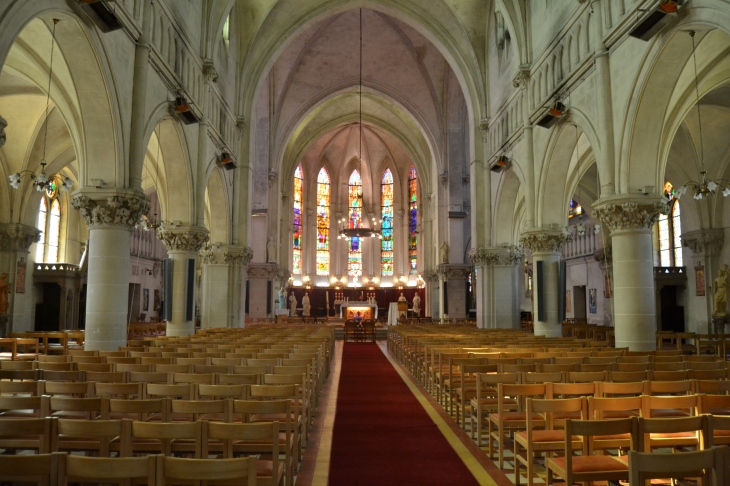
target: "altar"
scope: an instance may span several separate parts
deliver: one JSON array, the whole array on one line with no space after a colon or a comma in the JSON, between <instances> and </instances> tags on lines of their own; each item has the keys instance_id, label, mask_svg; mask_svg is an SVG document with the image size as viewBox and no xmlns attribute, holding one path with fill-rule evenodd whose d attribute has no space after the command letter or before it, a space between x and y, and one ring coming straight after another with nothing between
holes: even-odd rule
<instances>
[{"instance_id":1,"label":"altar","mask_svg":"<svg viewBox=\"0 0 730 486\"><path fill-rule=\"evenodd\" d=\"M370 319L377 320L378 316L378 306L376 303L372 303L365 301L335 301L334 305L340 305L340 319L352 319L359 311L364 320Z\"/></svg>"}]
</instances>

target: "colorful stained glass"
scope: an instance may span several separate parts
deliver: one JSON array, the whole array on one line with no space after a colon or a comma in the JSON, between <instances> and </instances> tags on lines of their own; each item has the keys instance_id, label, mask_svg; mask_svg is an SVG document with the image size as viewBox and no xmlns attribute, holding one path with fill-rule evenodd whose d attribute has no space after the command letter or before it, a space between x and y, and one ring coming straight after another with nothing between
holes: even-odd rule
<instances>
[{"instance_id":1,"label":"colorful stained glass","mask_svg":"<svg viewBox=\"0 0 730 486\"><path fill-rule=\"evenodd\" d=\"M669 221L668 215L661 214L658 222L659 230L659 244L660 266L665 267L671 266L671 245Z\"/></svg>"},{"instance_id":2,"label":"colorful stained glass","mask_svg":"<svg viewBox=\"0 0 730 486\"><path fill-rule=\"evenodd\" d=\"M51 199L55 199L58 193L59 183L60 182L57 176L50 179L46 188L46 195Z\"/></svg>"},{"instance_id":3,"label":"colorful stained glass","mask_svg":"<svg viewBox=\"0 0 730 486\"><path fill-rule=\"evenodd\" d=\"M48 263L58 263L58 256L60 237L60 217L61 219L60 204L58 199L54 199L51 205L50 219L48 225L48 233L46 257L45 262Z\"/></svg>"},{"instance_id":4,"label":"colorful stained glass","mask_svg":"<svg viewBox=\"0 0 730 486\"><path fill-rule=\"evenodd\" d=\"M354 169L349 179L348 206L348 210L349 228L360 228L362 216L362 183L360 175L358 171ZM354 279L362 276L362 257L361 238L352 236L349 240L348 269L348 275Z\"/></svg>"},{"instance_id":5,"label":"colorful stained glass","mask_svg":"<svg viewBox=\"0 0 730 486\"><path fill-rule=\"evenodd\" d=\"M318 175L317 182L317 242L316 265L316 272L318 276L329 276L329 270L330 205L330 178L328 173L323 166Z\"/></svg>"},{"instance_id":6,"label":"colorful stained glass","mask_svg":"<svg viewBox=\"0 0 730 486\"><path fill-rule=\"evenodd\" d=\"M394 208L393 204L394 198L394 183L392 174L390 169L386 169L381 180L381 214L382 222L381 229L382 233L381 248L381 276L393 276L393 216Z\"/></svg>"},{"instance_id":7,"label":"colorful stained glass","mask_svg":"<svg viewBox=\"0 0 730 486\"><path fill-rule=\"evenodd\" d=\"M568 218L573 218L574 216L578 216L582 215L582 209L581 205L577 203L574 199L570 199L569 205Z\"/></svg>"},{"instance_id":8,"label":"colorful stained glass","mask_svg":"<svg viewBox=\"0 0 730 486\"><path fill-rule=\"evenodd\" d=\"M303 176L301 166L297 166L294 176L293 201L293 255L292 274L301 274L301 250L302 228L302 212L303 190Z\"/></svg>"},{"instance_id":9,"label":"colorful stained glass","mask_svg":"<svg viewBox=\"0 0 730 486\"><path fill-rule=\"evenodd\" d=\"M409 172L408 186L409 206L409 274L417 274L417 251L418 235L417 228L418 219L417 198L417 176L415 166L411 165Z\"/></svg>"},{"instance_id":10,"label":"colorful stained glass","mask_svg":"<svg viewBox=\"0 0 730 486\"><path fill-rule=\"evenodd\" d=\"M37 244L35 261L38 263L44 262L46 235L46 225L48 212L46 198L41 196L39 211L37 221L37 228L40 232L41 230L40 239Z\"/></svg>"},{"instance_id":11,"label":"colorful stained glass","mask_svg":"<svg viewBox=\"0 0 730 486\"><path fill-rule=\"evenodd\" d=\"M674 266L683 266L682 244L681 241L681 229L680 212L679 199L673 204L672 215L672 229L673 235L674 257Z\"/></svg>"},{"instance_id":12,"label":"colorful stained glass","mask_svg":"<svg viewBox=\"0 0 730 486\"><path fill-rule=\"evenodd\" d=\"M675 191L672 184L668 181L666 181L664 186L663 191L665 197L670 200L674 199L675 195Z\"/></svg>"}]
</instances>

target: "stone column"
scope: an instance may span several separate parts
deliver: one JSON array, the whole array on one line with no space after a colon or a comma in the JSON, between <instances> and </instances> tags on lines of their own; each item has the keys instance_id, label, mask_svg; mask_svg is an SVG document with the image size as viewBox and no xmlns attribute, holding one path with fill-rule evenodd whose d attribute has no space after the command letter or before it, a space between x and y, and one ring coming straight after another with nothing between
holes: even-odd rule
<instances>
[{"instance_id":1,"label":"stone column","mask_svg":"<svg viewBox=\"0 0 730 486\"><path fill-rule=\"evenodd\" d=\"M143 193L126 189L99 189L85 188L75 194L72 203L86 223L89 229L88 268L87 281L85 350L115 350L127 344L130 245L130 232L138 223L141 216L149 212L149 202Z\"/></svg>"},{"instance_id":2,"label":"stone column","mask_svg":"<svg viewBox=\"0 0 730 486\"><path fill-rule=\"evenodd\" d=\"M519 265L524 258L524 252L521 248L513 246L498 248L478 248L470 252L469 256L472 262L477 269L477 280L475 284L477 295L477 326L481 328L496 328L515 329L519 327Z\"/></svg>"},{"instance_id":3,"label":"stone column","mask_svg":"<svg viewBox=\"0 0 730 486\"><path fill-rule=\"evenodd\" d=\"M440 300L438 296L439 288L438 286L439 282L439 278L435 271L431 270L426 270L423 275L423 278L426 284L425 291L424 316L427 317L432 317L438 314Z\"/></svg>"},{"instance_id":4,"label":"stone column","mask_svg":"<svg viewBox=\"0 0 730 486\"><path fill-rule=\"evenodd\" d=\"M440 318L459 319L466 318L468 310L466 304L466 282L471 270L471 266L462 264L451 264L446 263L438 265L437 274L439 275L440 289L443 289L443 281L448 283L445 297L448 301L448 315L445 311L443 299L439 299L439 304ZM441 294L443 297L443 290L441 290Z\"/></svg>"},{"instance_id":5,"label":"stone column","mask_svg":"<svg viewBox=\"0 0 730 486\"><path fill-rule=\"evenodd\" d=\"M229 280L230 284L229 291L230 298L229 303L231 318L231 327L236 327L241 328L245 327L246 284L247 282L247 268L253 256L253 251L250 247L232 246L228 246L223 255L223 263L229 265Z\"/></svg>"},{"instance_id":6,"label":"stone column","mask_svg":"<svg viewBox=\"0 0 730 486\"><path fill-rule=\"evenodd\" d=\"M32 302L33 289L30 277L33 273L33 269L28 267L28 259L29 247L40 239L41 232L33 227L20 224L0 224L0 275L7 274L6 281L8 288L8 302L9 306L6 312L0 312L0 337L4 337L11 332L29 331L33 329L33 324L30 319L31 314L28 307ZM0 118L0 128L2 128L2 118Z\"/></svg>"},{"instance_id":7,"label":"stone column","mask_svg":"<svg viewBox=\"0 0 730 486\"><path fill-rule=\"evenodd\" d=\"M523 233L520 239L521 245L532 250L533 262L533 274L534 304L533 312L534 334L550 337L562 337L562 324L559 319L558 304L560 290L558 284L559 263L561 258L561 254L564 244L572 239L572 234L554 231L542 231ZM541 292L545 301L545 315L543 320L539 320L538 305L539 301L538 296ZM538 262L542 262L543 272L543 287L541 290L538 275Z\"/></svg>"},{"instance_id":8,"label":"stone column","mask_svg":"<svg viewBox=\"0 0 730 486\"><path fill-rule=\"evenodd\" d=\"M690 322L688 322L687 332L710 333L714 332L711 322L711 317L714 310L714 297L711 285L721 264L719 259L724 243L724 229L701 229L685 233L681 235L682 246L689 248L693 255L694 259L685 263L688 271L690 282L694 277L695 285L688 285L688 298ZM697 293L697 275L700 271L704 272L704 287Z\"/></svg>"},{"instance_id":9,"label":"stone column","mask_svg":"<svg viewBox=\"0 0 730 486\"><path fill-rule=\"evenodd\" d=\"M172 261L172 318L167 323L166 332L167 336L187 336L194 333L194 307L190 319L186 319L186 281L188 260L195 260L204 243L208 242L209 234L206 228L199 227L189 227L171 228L158 231L157 236L164 244Z\"/></svg>"},{"instance_id":10,"label":"stone column","mask_svg":"<svg viewBox=\"0 0 730 486\"><path fill-rule=\"evenodd\" d=\"M594 217L598 218L611 233L612 243L615 307L615 329L616 347L627 347L632 351L646 351L655 349L656 317L654 282L654 266L652 236L652 229L660 214L667 211L667 202L660 196L643 198L639 200L624 195L600 200L594 206Z\"/></svg>"}]
</instances>

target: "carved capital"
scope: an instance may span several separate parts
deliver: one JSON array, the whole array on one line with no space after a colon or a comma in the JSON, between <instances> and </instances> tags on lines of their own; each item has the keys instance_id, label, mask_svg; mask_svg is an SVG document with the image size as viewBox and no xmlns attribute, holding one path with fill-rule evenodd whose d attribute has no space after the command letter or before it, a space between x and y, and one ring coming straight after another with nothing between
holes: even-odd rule
<instances>
[{"instance_id":1,"label":"carved capital","mask_svg":"<svg viewBox=\"0 0 730 486\"><path fill-rule=\"evenodd\" d=\"M694 256L707 256L711 257L718 256L721 252L724 245L724 231L721 229L704 229L683 233L681 236L682 246L690 248Z\"/></svg>"},{"instance_id":2,"label":"carved capital","mask_svg":"<svg viewBox=\"0 0 730 486\"><path fill-rule=\"evenodd\" d=\"M27 253L30 246L40 240L41 231L33 227L20 224L0 224L0 250L19 251Z\"/></svg>"},{"instance_id":3,"label":"carved capital","mask_svg":"<svg viewBox=\"0 0 730 486\"><path fill-rule=\"evenodd\" d=\"M287 269L283 268L279 268L276 277L281 287L286 287L289 280L291 276L291 274Z\"/></svg>"},{"instance_id":4,"label":"carved capital","mask_svg":"<svg viewBox=\"0 0 730 486\"><path fill-rule=\"evenodd\" d=\"M489 118L482 118L479 122L478 128L482 136L484 141L488 140Z\"/></svg>"},{"instance_id":5,"label":"carved capital","mask_svg":"<svg viewBox=\"0 0 730 486\"><path fill-rule=\"evenodd\" d=\"M435 269L439 279L446 281L461 280L466 280L471 272L471 265L455 264L447 264L441 264Z\"/></svg>"},{"instance_id":6,"label":"carved capital","mask_svg":"<svg viewBox=\"0 0 730 486\"><path fill-rule=\"evenodd\" d=\"M509 247L493 248L481 247L470 251L469 256L473 265L477 267L482 267L500 265L515 265L521 262L524 258L525 254L523 248L514 246Z\"/></svg>"},{"instance_id":7,"label":"carved capital","mask_svg":"<svg viewBox=\"0 0 730 486\"><path fill-rule=\"evenodd\" d=\"M612 268L612 247L606 247L608 248L603 248L594 252L594 259L599 262L602 268Z\"/></svg>"},{"instance_id":8,"label":"carved capital","mask_svg":"<svg viewBox=\"0 0 730 486\"><path fill-rule=\"evenodd\" d=\"M223 261L227 264L237 265L241 265L245 266L249 264L253 257L253 251L250 247L246 246L245 247L229 248L229 251L224 252L224 257Z\"/></svg>"},{"instance_id":9,"label":"carved capital","mask_svg":"<svg viewBox=\"0 0 730 486\"><path fill-rule=\"evenodd\" d=\"M435 270L426 270L422 275L422 277L424 281L433 283L434 282L438 282L439 278L439 276Z\"/></svg>"},{"instance_id":10,"label":"carved capital","mask_svg":"<svg viewBox=\"0 0 730 486\"><path fill-rule=\"evenodd\" d=\"M122 226L130 230L137 226L141 217L149 212L149 200L144 194L134 191L109 191L101 190L79 192L74 195L72 202L72 206L79 211L81 216L89 227L112 226Z\"/></svg>"},{"instance_id":11,"label":"carved capital","mask_svg":"<svg viewBox=\"0 0 730 486\"><path fill-rule=\"evenodd\" d=\"M600 220L611 232L625 230L647 230L651 229L658 219L661 214L668 214L669 206L667 199L659 198L652 200L635 200L627 199L617 198L607 200L594 206L593 217Z\"/></svg>"},{"instance_id":12,"label":"carved capital","mask_svg":"<svg viewBox=\"0 0 730 486\"><path fill-rule=\"evenodd\" d=\"M277 279L279 274L280 268L276 263L256 263L252 264L249 264L247 268L247 273L249 278L256 278L269 280L273 280Z\"/></svg>"},{"instance_id":13,"label":"carved capital","mask_svg":"<svg viewBox=\"0 0 730 486\"><path fill-rule=\"evenodd\" d=\"M522 89L526 89L529 81L530 75L530 69L529 65L521 65L518 71L513 79L513 87Z\"/></svg>"},{"instance_id":14,"label":"carved capital","mask_svg":"<svg viewBox=\"0 0 730 486\"><path fill-rule=\"evenodd\" d=\"M214 246L207 242L203 244L203 245L199 253L199 255L203 264L217 264L217 259L215 251Z\"/></svg>"},{"instance_id":15,"label":"carved capital","mask_svg":"<svg viewBox=\"0 0 730 486\"><path fill-rule=\"evenodd\" d=\"M200 252L203 247L209 240L209 233L206 228L192 227L180 228L161 230L157 232L157 237L164 245L168 251L177 251Z\"/></svg>"},{"instance_id":16,"label":"carved capital","mask_svg":"<svg viewBox=\"0 0 730 486\"><path fill-rule=\"evenodd\" d=\"M522 234L520 238L520 242L521 246L530 249L533 253L550 252L560 253L565 243L572 241L573 237L572 233L560 232L531 232Z\"/></svg>"},{"instance_id":17,"label":"carved capital","mask_svg":"<svg viewBox=\"0 0 730 486\"><path fill-rule=\"evenodd\" d=\"M0 147L1 147L6 143L7 137L5 130L4 130L7 126L7 122L1 115L0 117Z\"/></svg>"},{"instance_id":18,"label":"carved capital","mask_svg":"<svg viewBox=\"0 0 730 486\"><path fill-rule=\"evenodd\" d=\"M213 60L209 59L203 59L203 73L207 82L217 83L219 78L219 74L214 64Z\"/></svg>"}]
</instances>

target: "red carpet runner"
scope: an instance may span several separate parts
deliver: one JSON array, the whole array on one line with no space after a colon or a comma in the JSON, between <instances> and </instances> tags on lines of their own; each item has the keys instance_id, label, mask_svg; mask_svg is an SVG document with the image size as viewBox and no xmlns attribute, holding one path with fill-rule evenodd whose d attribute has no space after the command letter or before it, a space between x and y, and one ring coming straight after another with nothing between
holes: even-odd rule
<instances>
[{"instance_id":1,"label":"red carpet runner","mask_svg":"<svg viewBox=\"0 0 730 486\"><path fill-rule=\"evenodd\" d=\"M478 483L376 344L346 343L344 347L332 445L329 480L329 486L380 485L447 485L470 486Z\"/></svg>"}]
</instances>

